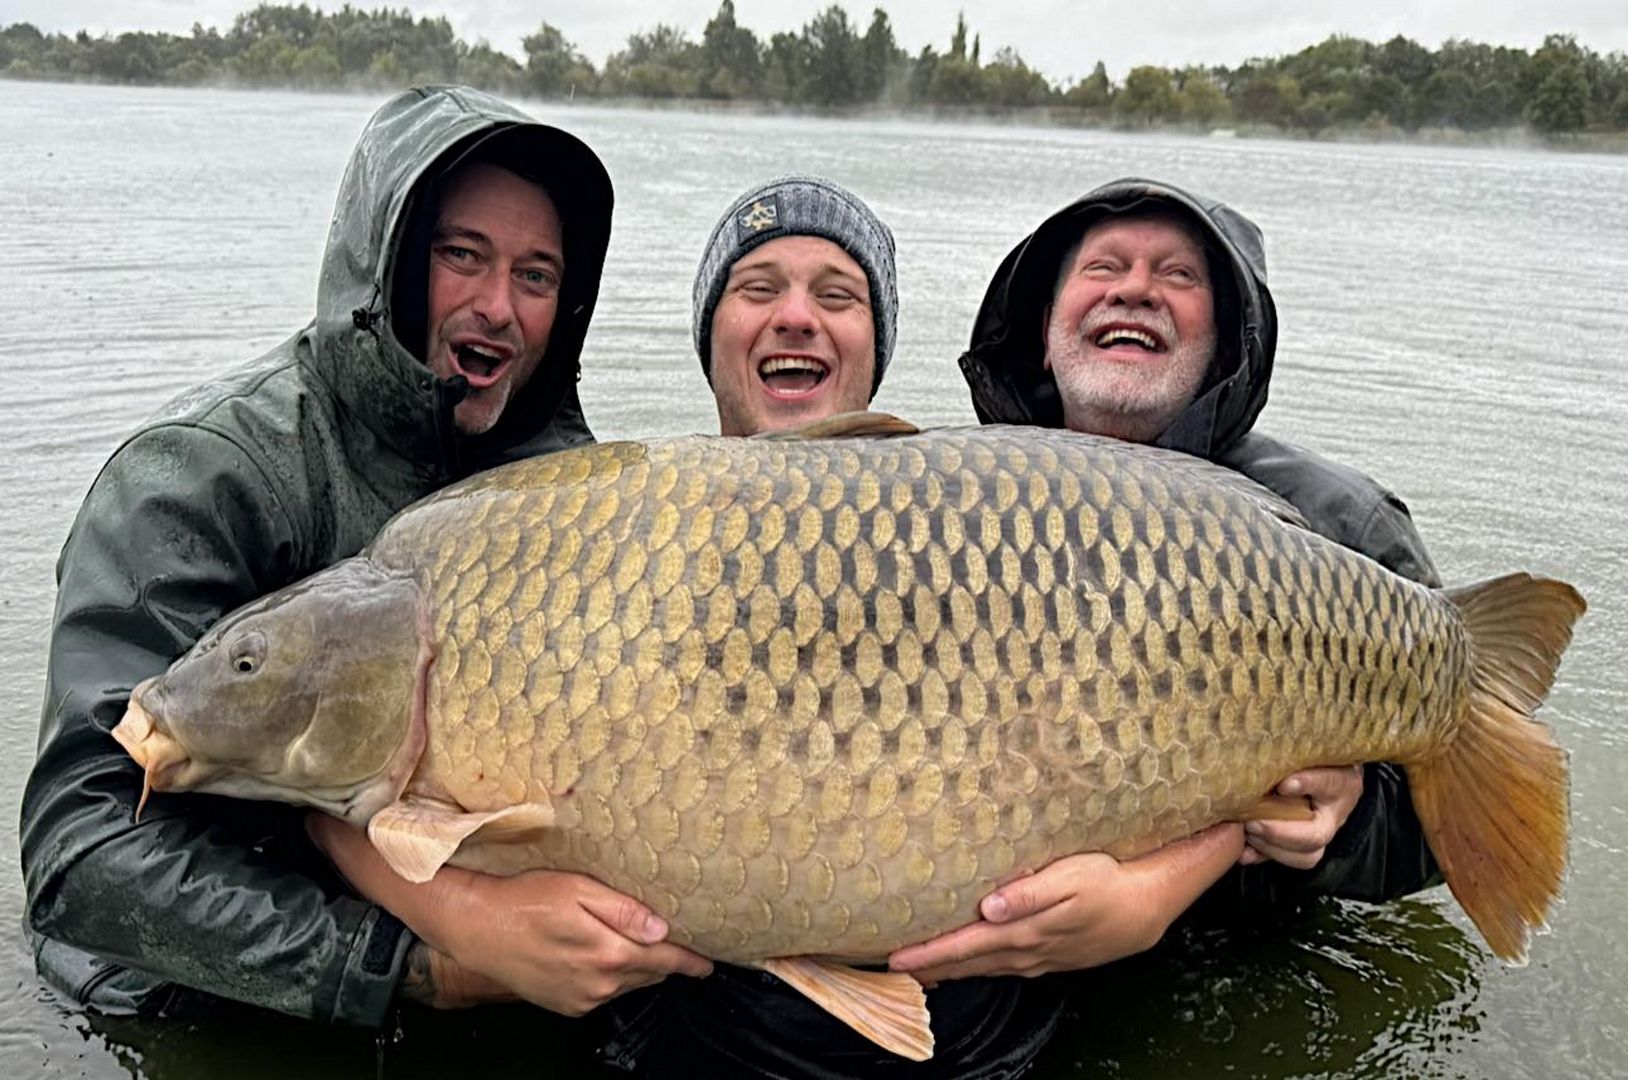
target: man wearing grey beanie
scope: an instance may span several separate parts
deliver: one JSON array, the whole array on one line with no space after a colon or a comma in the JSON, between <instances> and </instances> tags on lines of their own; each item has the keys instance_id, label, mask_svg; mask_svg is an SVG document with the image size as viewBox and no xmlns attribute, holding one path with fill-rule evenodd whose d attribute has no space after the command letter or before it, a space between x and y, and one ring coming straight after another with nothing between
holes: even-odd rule
<instances>
[{"instance_id":1,"label":"man wearing grey beanie","mask_svg":"<svg viewBox=\"0 0 1628 1080\"><path fill-rule=\"evenodd\" d=\"M754 187L737 198L711 231L694 282L692 330L697 353L716 398L722 435L745 435L786 428L866 407L879 386L894 347L898 305L893 233L858 196L828 179L793 174Z\"/></svg>"}]
</instances>

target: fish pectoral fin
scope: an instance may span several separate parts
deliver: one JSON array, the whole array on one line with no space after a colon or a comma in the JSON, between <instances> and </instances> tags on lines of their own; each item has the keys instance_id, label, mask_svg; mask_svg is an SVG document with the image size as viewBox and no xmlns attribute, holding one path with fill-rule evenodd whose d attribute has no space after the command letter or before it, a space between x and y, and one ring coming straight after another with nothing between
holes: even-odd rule
<instances>
[{"instance_id":1,"label":"fish pectoral fin","mask_svg":"<svg viewBox=\"0 0 1628 1080\"><path fill-rule=\"evenodd\" d=\"M763 960L754 965L777 976L863 1036L887 1050L913 1061L925 1061L933 1055L934 1041L924 990L914 977L906 973L864 971L830 961L806 957L785 957Z\"/></svg>"},{"instance_id":2,"label":"fish pectoral fin","mask_svg":"<svg viewBox=\"0 0 1628 1080\"><path fill-rule=\"evenodd\" d=\"M863 411L856 411L836 415L784 430L756 433L752 438L777 441L853 437L876 437L917 434L920 430L916 425L887 413Z\"/></svg>"},{"instance_id":3,"label":"fish pectoral fin","mask_svg":"<svg viewBox=\"0 0 1628 1080\"><path fill-rule=\"evenodd\" d=\"M368 837L387 863L402 877L417 884L428 880L447 862L464 842L479 831L482 841L511 842L525 840L553 826L555 817L552 807L544 803L526 803L487 812L471 812L448 802L420 797L406 797L377 812L368 824Z\"/></svg>"},{"instance_id":4,"label":"fish pectoral fin","mask_svg":"<svg viewBox=\"0 0 1628 1080\"><path fill-rule=\"evenodd\" d=\"M1275 794L1268 794L1242 814L1241 819L1245 821L1258 820L1311 820L1316 816L1309 798L1302 796L1287 796Z\"/></svg>"}]
</instances>

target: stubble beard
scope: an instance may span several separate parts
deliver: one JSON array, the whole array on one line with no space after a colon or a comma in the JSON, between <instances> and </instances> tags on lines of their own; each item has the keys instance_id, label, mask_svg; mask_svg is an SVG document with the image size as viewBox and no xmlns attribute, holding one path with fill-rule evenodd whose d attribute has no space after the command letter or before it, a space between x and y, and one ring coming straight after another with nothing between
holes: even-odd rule
<instances>
[{"instance_id":1,"label":"stubble beard","mask_svg":"<svg viewBox=\"0 0 1628 1080\"><path fill-rule=\"evenodd\" d=\"M512 391L511 380L506 380L483 390L472 390L454 410L454 420L456 428L461 435L473 437L486 434L495 427L507 408Z\"/></svg>"},{"instance_id":2,"label":"stubble beard","mask_svg":"<svg viewBox=\"0 0 1628 1080\"><path fill-rule=\"evenodd\" d=\"M1063 407L1065 426L1072 430L1104 435L1135 442L1154 442L1193 400L1214 357L1215 333L1188 340L1177 340L1173 323L1153 326L1165 341L1176 341L1167 354L1131 364L1094 357L1090 340L1098 330L1089 323L1077 328L1062 327L1053 319L1047 329L1047 356Z\"/></svg>"}]
</instances>

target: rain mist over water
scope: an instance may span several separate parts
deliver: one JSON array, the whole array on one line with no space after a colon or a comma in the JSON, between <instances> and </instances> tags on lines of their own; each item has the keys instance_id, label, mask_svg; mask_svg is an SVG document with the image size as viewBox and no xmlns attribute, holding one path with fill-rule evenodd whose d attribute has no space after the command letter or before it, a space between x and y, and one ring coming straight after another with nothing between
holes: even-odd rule
<instances>
[{"instance_id":1,"label":"rain mist over water","mask_svg":"<svg viewBox=\"0 0 1628 1080\"><path fill-rule=\"evenodd\" d=\"M1283 923L1177 933L1143 957L1079 976L1065 1032L1046 1053L1039 1076L1616 1076L1628 1073L1628 911L1621 885L1628 838L1628 448L1628 301L1628 159L1581 155L1328 145L878 121L771 118L536 105L532 111L583 136L604 159L617 186L617 220L580 388L590 423L601 439L713 430L716 415L690 344L690 281L715 216L746 184L790 171L825 173L867 198L898 237L901 304L898 349L876 406L924 425L974 421L956 363L990 272L1018 237L1077 194L1116 175L1154 176L1226 199L1264 227L1281 328L1273 397L1258 426L1371 472L1408 501L1445 579L1459 584L1522 568L1572 580L1591 602L1543 715L1573 755L1572 866L1562 906L1522 970L1492 961L1445 890L1380 908L1324 902ZM84 491L119 440L169 396L273 346L314 314L316 273L341 171L375 99L0 83L0 213L10 237L0 308L0 367L10 391L0 402L0 670L9 693L0 732L0 801L13 823L34 746L57 552ZM409 1012L381 1036L236 1010L181 1025L92 1017L37 984L22 936L16 831L0 828L0 994L0 1075L21 1077L534 1076L542 1061L591 1076L587 1062L556 1062L551 1019L522 1007L443 1015Z\"/></svg>"}]
</instances>

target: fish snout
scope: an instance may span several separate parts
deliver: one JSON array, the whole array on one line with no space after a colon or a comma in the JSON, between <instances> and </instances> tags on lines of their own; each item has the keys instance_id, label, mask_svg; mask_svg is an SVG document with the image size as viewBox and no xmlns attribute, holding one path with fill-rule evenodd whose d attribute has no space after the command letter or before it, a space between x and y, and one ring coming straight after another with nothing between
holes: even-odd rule
<instances>
[{"instance_id":1,"label":"fish snout","mask_svg":"<svg viewBox=\"0 0 1628 1080\"><path fill-rule=\"evenodd\" d=\"M124 716L112 731L112 736L144 771L143 789L136 811L137 821L151 792L167 790L172 787L171 781L190 760L190 756L177 740L162 730L141 703L143 693L150 681L137 686L132 695Z\"/></svg>"}]
</instances>

